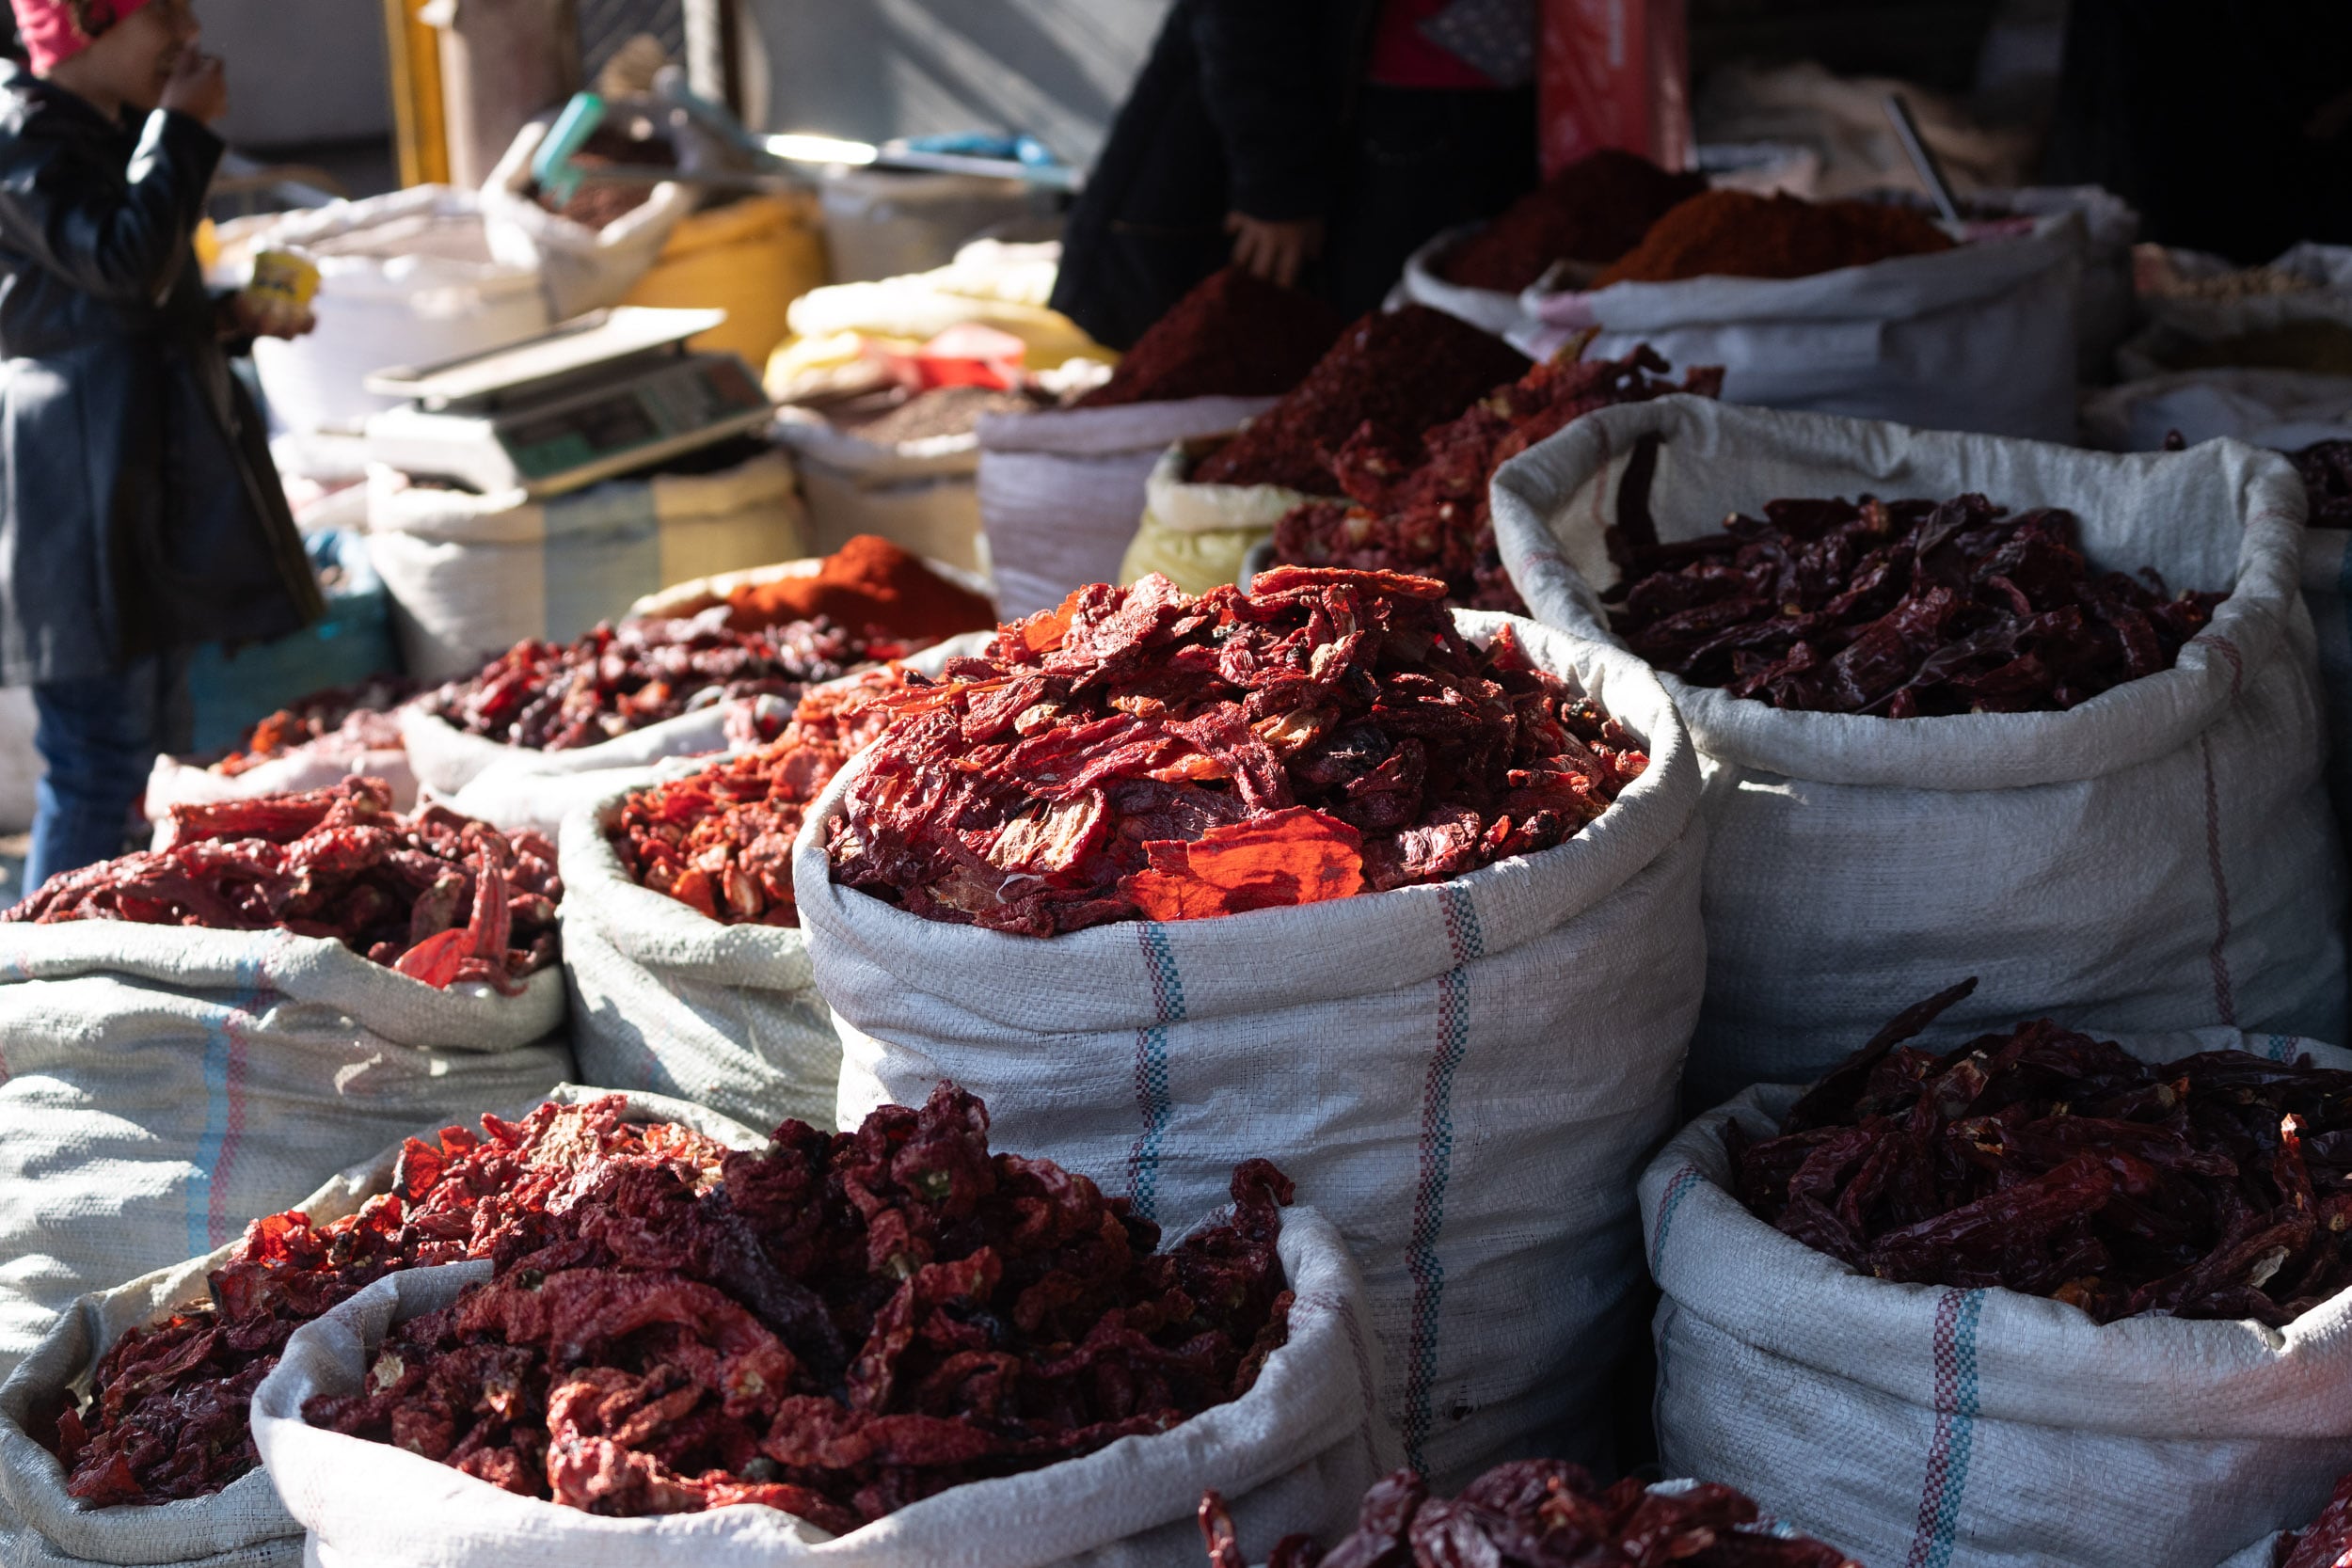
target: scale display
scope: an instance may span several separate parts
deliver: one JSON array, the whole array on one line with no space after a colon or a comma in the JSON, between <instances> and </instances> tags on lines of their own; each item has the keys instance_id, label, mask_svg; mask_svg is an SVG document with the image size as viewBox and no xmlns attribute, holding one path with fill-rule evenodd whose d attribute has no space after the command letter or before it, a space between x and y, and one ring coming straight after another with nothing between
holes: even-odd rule
<instances>
[{"instance_id":1,"label":"scale display","mask_svg":"<svg viewBox=\"0 0 2352 1568\"><path fill-rule=\"evenodd\" d=\"M544 481L582 467L655 446L676 436L700 431L738 415L764 415L771 405L741 362L727 356L682 361L660 374L582 403L544 413L528 414L497 421L497 436L518 473L531 482Z\"/></svg>"}]
</instances>

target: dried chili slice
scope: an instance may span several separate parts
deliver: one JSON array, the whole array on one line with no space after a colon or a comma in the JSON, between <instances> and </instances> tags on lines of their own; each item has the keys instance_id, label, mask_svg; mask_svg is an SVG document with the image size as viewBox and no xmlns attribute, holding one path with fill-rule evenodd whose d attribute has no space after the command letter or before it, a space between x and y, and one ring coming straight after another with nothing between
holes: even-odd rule
<instances>
[{"instance_id":1,"label":"dried chili slice","mask_svg":"<svg viewBox=\"0 0 2352 1568\"><path fill-rule=\"evenodd\" d=\"M1291 1298L1276 1252L1290 1182L1263 1159L1235 1170L1232 1214L1161 1252L1157 1227L1051 1162L990 1151L986 1108L946 1084L920 1108L881 1107L854 1132L829 1134L787 1121L766 1152L726 1155L713 1181L676 1164L634 1162L585 1173L563 1212L551 1205L493 1245L495 1275L443 1310L403 1323L381 1348L362 1393L312 1399L304 1413L313 1425L398 1445L526 1496L625 1517L760 1502L841 1532L963 1481L1032 1469L1163 1430L1248 1390L1266 1356L1285 1340Z\"/></svg>"},{"instance_id":2,"label":"dried chili slice","mask_svg":"<svg viewBox=\"0 0 2352 1568\"><path fill-rule=\"evenodd\" d=\"M984 657L951 661L942 681L877 697L892 723L869 749L828 842L834 878L929 918L1044 936L1119 920L1195 918L1388 890L1452 876L1563 843L1601 813L1647 765L1635 740L1567 682L1538 668L1508 627L1476 649L1454 626L1443 581L1399 573L1279 565L1261 574L1247 595L1228 587L1194 599L1157 576L1125 589L1092 584L1055 609L1001 630Z\"/></svg>"},{"instance_id":3,"label":"dried chili slice","mask_svg":"<svg viewBox=\"0 0 2352 1568\"><path fill-rule=\"evenodd\" d=\"M1969 1288L1998 1286L2067 1302L2100 1323L2150 1312L2190 1318L2246 1318L2282 1325L2352 1284L2352 1072L2224 1051L2146 1064L2117 1046L2041 1020L1940 1053L1903 1043L1969 989L1963 985L1910 1010L1794 1104L1776 1136L1755 1141L1727 1127L1736 1194L1759 1218L1877 1278Z\"/></svg>"}]
</instances>

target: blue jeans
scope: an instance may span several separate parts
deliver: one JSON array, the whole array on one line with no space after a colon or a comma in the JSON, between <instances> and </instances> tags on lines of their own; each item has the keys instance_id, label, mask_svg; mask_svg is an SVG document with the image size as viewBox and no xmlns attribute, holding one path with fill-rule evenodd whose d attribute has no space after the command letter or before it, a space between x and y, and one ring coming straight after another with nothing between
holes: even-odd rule
<instances>
[{"instance_id":1,"label":"blue jeans","mask_svg":"<svg viewBox=\"0 0 2352 1568\"><path fill-rule=\"evenodd\" d=\"M41 683L32 688L38 717L36 744L47 767L37 792L37 808L24 885L28 893L55 875L121 855L130 840L133 816L158 753L186 750L193 730L185 655L167 655L141 659L108 676Z\"/></svg>"}]
</instances>

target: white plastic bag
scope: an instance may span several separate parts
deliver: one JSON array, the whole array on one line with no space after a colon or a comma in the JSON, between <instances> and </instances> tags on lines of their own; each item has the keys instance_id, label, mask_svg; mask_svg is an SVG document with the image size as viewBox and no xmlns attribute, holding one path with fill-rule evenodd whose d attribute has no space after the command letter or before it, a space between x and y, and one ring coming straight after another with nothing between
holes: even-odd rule
<instances>
[{"instance_id":1,"label":"white plastic bag","mask_svg":"<svg viewBox=\"0 0 2352 1568\"><path fill-rule=\"evenodd\" d=\"M1115 579L1146 507L1147 481L1171 444L1228 432L1272 404L1272 398L1202 397L1123 405L985 416L978 423L977 498L1001 614L1009 621L1053 607L1079 585Z\"/></svg>"},{"instance_id":2,"label":"white plastic bag","mask_svg":"<svg viewBox=\"0 0 2352 1568\"><path fill-rule=\"evenodd\" d=\"M1648 500L1661 541L1715 533L1726 515L1782 498L1986 496L2007 508L2068 507L2079 517L2079 544L2094 563L2160 572L2169 589L2231 592L2170 670L2120 686L2069 711L1901 719L1791 711L1661 675L1706 761L1708 999L1689 1069L1692 1104L1713 1104L1753 1082L1808 1082L1842 1057L1896 1009L1971 974L1984 984L1937 1021L1935 1037L1957 1038L2038 1012L2079 1027L2136 1031L2222 1024L2331 1038L2344 1026L2344 873L2321 775L2324 742L2312 631L2299 591L2303 490L2285 460L2228 442L2170 455L2112 456L2031 443L1721 404L1679 395L1591 414L1503 467L1493 486L1497 534L1510 577L1540 620L1590 635L1609 635L1592 595L1615 578L1602 542L1633 448L1647 434L1661 436Z\"/></svg>"},{"instance_id":3,"label":"white plastic bag","mask_svg":"<svg viewBox=\"0 0 2352 1568\"><path fill-rule=\"evenodd\" d=\"M26 1353L74 1297L209 1251L235 1238L251 1218L296 1203L327 1173L364 1158L422 1124L528 1100L572 1074L563 1037L564 979L552 967L530 978L516 997L474 982L437 990L328 940L294 935L83 921L0 928L0 1370Z\"/></svg>"},{"instance_id":4,"label":"white plastic bag","mask_svg":"<svg viewBox=\"0 0 2352 1568\"><path fill-rule=\"evenodd\" d=\"M0 1559L14 1568L76 1568L82 1564L173 1564L187 1568L291 1568L302 1560L302 1527L280 1504L264 1472L256 1469L210 1497L164 1503L91 1509L66 1494L64 1468L25 1423L70 1387L82 1392L97 1363L127 1331L165 1319L183 1304L205 1299L207 1274L228 1260L235 1241L205 1255L78 1299L0 1386ZM332 1178L294 1207L321 1224L353 1214L372 1196L390 1190L400 1145ZM629 1120L678 1122L739 1150L764 1148L767 1136L698 1105L639 1093L630 1097ZM571 1105L597 1099L610 1091L563 1083L548 1092L546 1101ZM414 1135L431 1139L440 1123L415 1127ZM526 1108L503 1107L513 1120Z\"/></svg>"},{"instance_id":5,"label":"white plastic bag","mask_svg":"<svg viewBox=\"0 0 2352 1568\"><path fill-rule=\"evenodd\" d=\"M832 881L824 844L856 762L812 808L795 849L795 887L818 990L834 1009L843 1046L841 1124L951 1078L990 1103L1003 1143L1050 1157L1134 1199L1143 1213L1195 1213L1216 1200L1238 1159L1269 1156L1338 1227L1363 1265L1387 1374L1380 1396L1417 1469L1450 1487L1499 1459L1547 1448L1605 1461L1608 1377L1641 1307L1629 1182L1642 1156L1669 1128L1704 960L1697 910L1696 766L1679 720L1648 672L1617 650L1560 636L1512 617L1459 612L1472 638L1513 623L1534 659L1575 679L1645 743L1652 764L1601 816L1565 845L1436 884L1213 919L1115 924L1043 940L928 921Z\"/></svg>"},{"instance_id":6,"label":"white plastic bag","mask_svg":"<svg viewBox=\"0 0 2352 1568\"><path fill-rule=\"evenodd\" d=\"M1767 1513L1873 1565L1931 1562L1960 1568L2060 1562L2072 1568L2207 1568L2265 1531L2307 1524L2352 1462L2352 1409L2341 1393L2352 1372L2352 1292L2276 1331L2250 1321L2195 1321L2151 1314L2099 1327L2074 1307L2006 1290L1963 1290L1868 1278L1759 1220L1732 1196L1721 1126L1734 1117L1754 1135L1770 1135L1801 1090L1763 1085L1685 1128L1650 1164L1639 1185L1652 1268L1665 1293L1656 1323L1660 1371L1656 1410L1662 1465L1748 1492ZM2282 1061L2309 1050L2324 1067L2352 1067L2352 1053L2298 1039L2207 1030L2122 1041L2145 1060L2163 1061L2210 1049L2248 1049Z\"/></svg>"},{"instance_id":7,"label":"white plastic bag","mask_svg":"<svg viewBox=\"0 0 2352 1568\"><path fill-rule=\"evenodd\" d=\"M1576 330L1598 328L1587 359L1618 358L1645 342L1676 365L1724 365L1725 403L1836 413L1939 428L2069 441L2075 430L2075 289L2086 240L2082 216L2070 211L2041 217L2027 234L1981 239L1941 253L1909 256L1789 280L1709 277L1667 283L1626 282L1592 292L1552 293L1539 282L1523 296L1524 310L1542 326L1512 334L1512 342L1537 358L1548 356Z\"/></svg>"},{"instance_id":8,"label":"white plastic bag","mask_svg":"<svg viewBox=\"0 0 2352 1568\"><path fill-rule=\"evenodd\" d=\"M841 1568L1042 1568L1051 1564L1146 1568L1189 1560L1200 1549L1195 1517L1203 1487L1225 1493L1246 1539L1269 1541L1299 1529L1334 1541L1352 1525L1359 1493L1393 1463L1394 1442L1373 1413L1373 1354L1361 1330L1363 1286L1333 1227L1306 1207L1285 1210L1278 1251L1294 1291L1287 1343L1269 1355L1251 1391L1160 1434L1122 1439L1090 1455L1025 1474L958 1485L839 1538L760 1505L657 1517L608 1518L516 1495L401 1449L308 1427L299 1414L308 1398L358 1390L390 1324L439 1307L489 1270L483 1262L392 1275L299 1331L253 1400L253 1431L271 1481L310 1535L309 1562L327 1568L640 1568L691 1561L700 1568L757 1568L822 1563Z\"/></svg>"}]
</instances>

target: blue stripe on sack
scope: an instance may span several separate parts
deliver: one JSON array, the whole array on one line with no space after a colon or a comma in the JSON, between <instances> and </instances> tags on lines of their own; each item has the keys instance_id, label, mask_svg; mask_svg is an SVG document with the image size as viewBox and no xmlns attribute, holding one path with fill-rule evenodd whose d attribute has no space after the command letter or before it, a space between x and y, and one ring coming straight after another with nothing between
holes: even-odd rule
<instances>
[{"instance_id":1,"label":"blue stripe on sack","mask_svg":"<svg viewBox=\"0 0 2352 1568\"><path fill-rule=\"evenodd\" d=\"M1180 971L1164 926L1149 921L1136 928L1155 1004L1156 1022L1136 1032L1136 1092L1143 1127L1131 1151L1129 1163L1129 1195L1136 1212L1145 1219L1156 1219L1156 1188L1161 1149L1171 1116L1168 1025L1185 1021L1185 1005Z\"/></svg>"},{"instance_id":2,"label":"blue stripe on sack","mask_svg":"<svg viewBox=\"0 0 2352 1568\"><path fill-rule=\"evenodd\" d=\"M1689 1194L1704 1179L1697 1165L1685 1164L1677 1170L1662 1194L1658 1219L1654 1227L1649 1255L1650 1269L1655 1278L1661 1268L1663 1252L1676 1213Z\"/></svg>"},{"instance_id":3,"label":"blue stripe on sack","mask_svg":"<svg viewBox=\"0 0 2352 1568\"><path fill-rule=\"evenodd\" d=\"M1904 1568L1947 1568L1956 1546L1958 1527L1973 1449L1974 1427L1979 1412L1978 1331L1986 1290L1949 1292L1939 1302L1933 1334L1932 1353L1937 1414L1922 1493L1917 1529Z\"/></svg>"},{"instance_id":4,"label":"blue stripe on sack","mask_svg":"<svg viewBox=\"0 0 2352 1568\"><path fill-rule=\"evenodd\" d=\"M1484 956L1483 939L1471 894L1457 885L1437 890L1455 966L1438 978L1438 1040L1426 1075L1420 1143L1420 1180L1415 1199L1406 1261L1415 1288L1407 1353L1405 1431L1407 1464L1427 1474L1424 1447L1434 1424L1433 1391L1437 1371L1445 1274L1437 1247L1442 1229L1454 1140L1451 1100L1454 1080L1470 1043L1470 989L1466 967Z\"/></svg>"},{"instance_id":5,"label":"blue stripe on sack","mask_svg":"<svg viewBox=\"0 0 2352 1568\"><path fill-rule=\"evenodd\" d=\"M235 1000L215 1011L206 1025L202 1065L205 1097L205 1125L197 1148L194 1175L187 1188L186 1217L190 1257L202 1256L214 1250L210 1223L215 1175L229 1134L231 1114L230 1063L234 1045L232 1030L240 1022L239 1011L248 1006L260 987L261 960L246 958L237 964Z\"/></svg>"},{"instance_id":6,"label":"blue stripe on sack","mask_svg":"<svg viewBox=\"0 0 2352 1568\"><path fill-rule=\"evenodd\" d=\"M561 642L584 634L599 622L620 618L633 600L662 586L660 527L652 483L624 480L543 503L543 554L544 637Z\"/></svg>"},{"instance_id":7,"label":"blue stripe on sack","mask_svg":"<svg viewBox=\"0 0 2352 1568\"><path fill-rule=\"evenodd\" d=\"M2271 1060L2291 1066L2299 1054L2300 1037L2289 1035L2274 1034L2267 1037L2265 1051Z\"/></svg>"}]
</instances>

